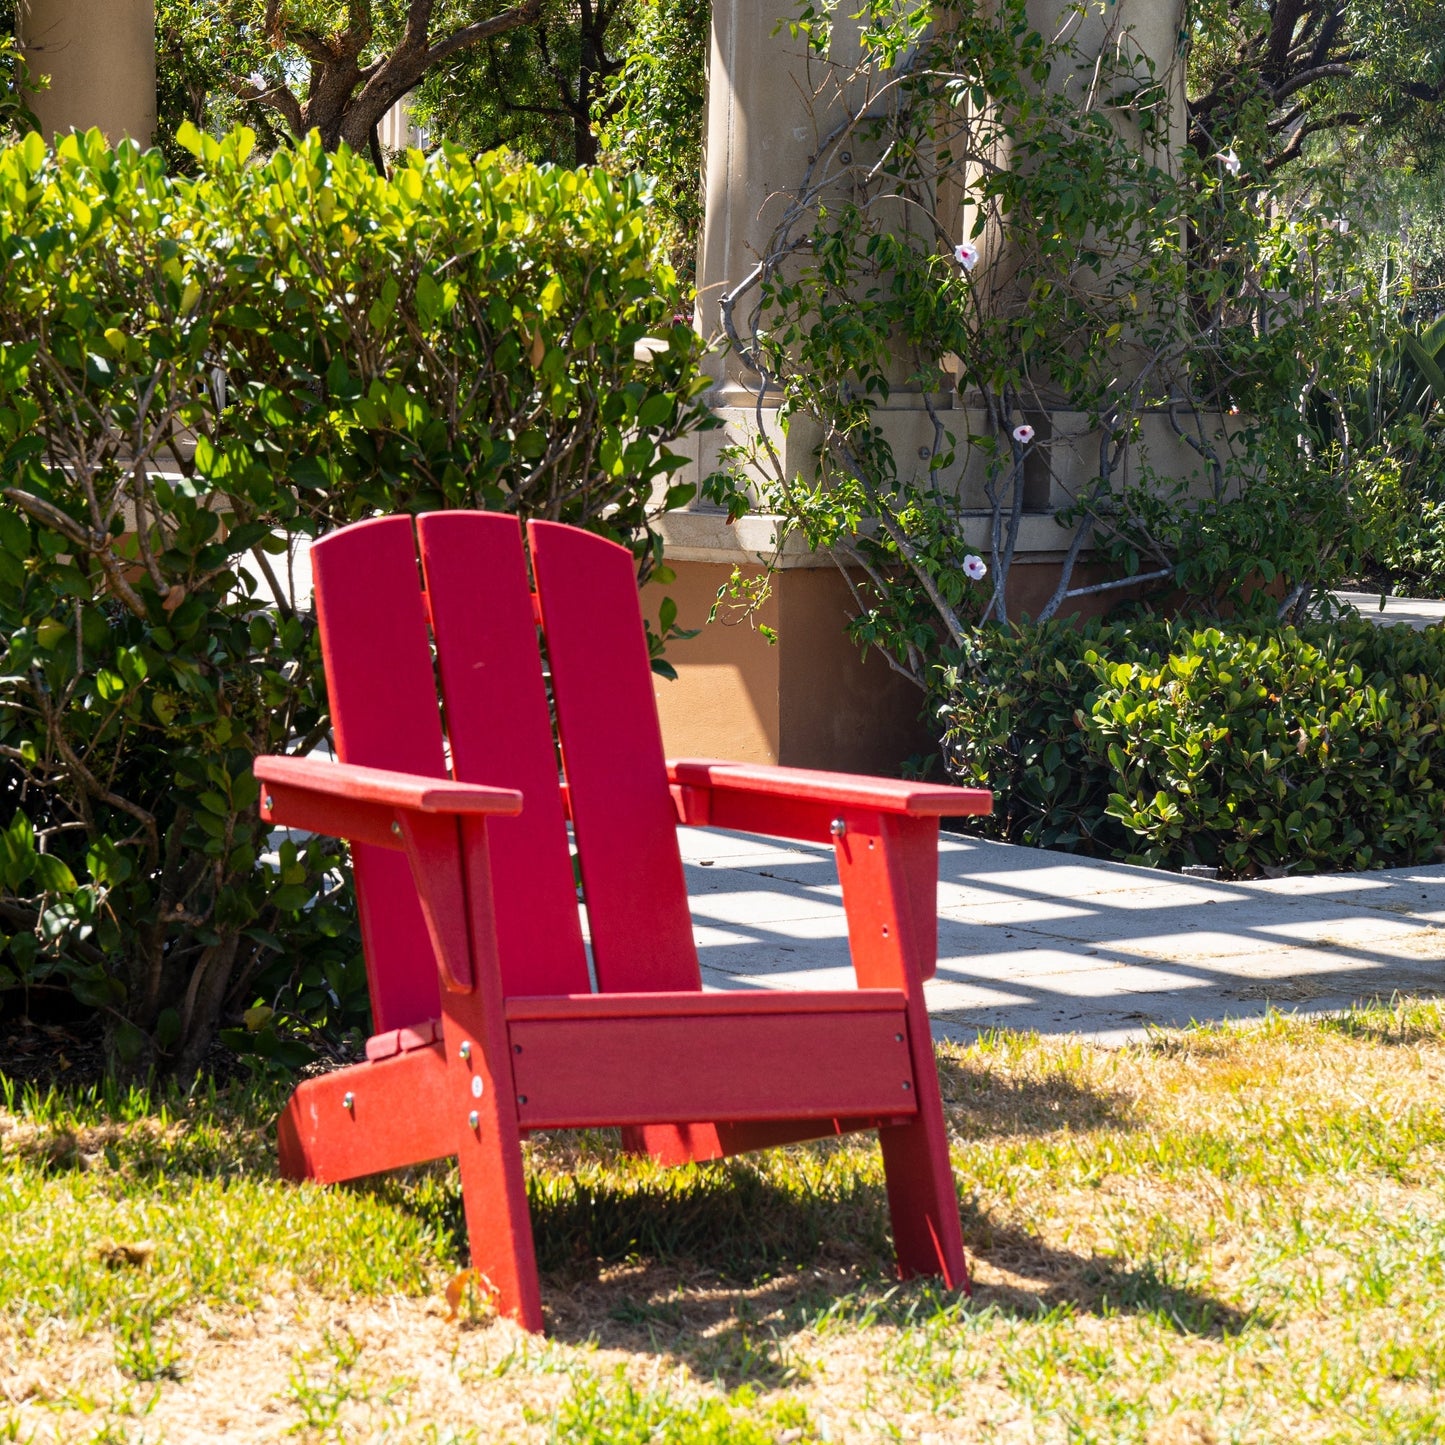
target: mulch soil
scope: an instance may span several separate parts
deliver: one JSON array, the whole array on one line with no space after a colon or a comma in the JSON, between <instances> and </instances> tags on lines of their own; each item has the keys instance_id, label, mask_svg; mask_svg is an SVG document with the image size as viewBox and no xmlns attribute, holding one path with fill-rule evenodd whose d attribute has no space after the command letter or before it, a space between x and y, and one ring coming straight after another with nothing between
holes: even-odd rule
<instances>
[{"instance_id":1,"label":"mulch soil","mask_svg":"<svg viewBox=\"0 0 1445 1445\"><path fill-rule=\"evenodd\" d=\"M19 1084L35 1086L44 1091L52 1086L68 1090L99 1085L107 1072L102 1022L96 1018L59 1022L40 1022L22 1015L0 1018L0 1074Z\"/></svg>"},{"instance_id":2,"label":"mulch soil","mask_svg":"<svg viewBox=\"0 0 1445 1445\"><path fill-rule=\"evenodd\" d=\"M109 1075L103 1021L95 1015L48 1020L0 1009L0 1075L18 1085L35 1088L43 1093L52 1088L69 1093L99 1087ZM249 1074L245 1064L235 1053L218 1042L212 1045L201 1072L219 1084Z\"/></svg>"}]
</instances>

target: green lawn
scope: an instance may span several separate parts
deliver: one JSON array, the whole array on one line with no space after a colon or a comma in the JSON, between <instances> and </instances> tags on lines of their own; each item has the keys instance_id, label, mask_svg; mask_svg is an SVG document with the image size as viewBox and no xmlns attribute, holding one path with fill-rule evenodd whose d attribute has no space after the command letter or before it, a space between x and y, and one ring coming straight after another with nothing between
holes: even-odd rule
<instances>
[{"instance_id":1,"label":"green lawn","mask_svg":"<svg viewBox=\"0 0 1445 1445\"><path fill-rule=\"evenodd\" d=\"M531 1145L533 1201L550 1335L536 1340L469 1307L450 1323L443 1288L462 1265L455 1183L442 1168L334 1191L287 1185L275 1179L270 1128L279 1099L257 1090L160 1104L144 1097L0 1096L0 1440L334 1439L778 1442L824 1440L1138 1441L1166 1445L1235 1441L1434 1441L1445 1438L1445 1109L1445 1007L1407 1002L1317 1023L1276 1016L1262 1026L1171 1033L1122 1051L1010 1035L939 1052L976 1293L969 1302L924 1285L892 1282L877 1149L862 1142L778 1151L751 1161L667 1173L619 1155L611 1135L557 1136Z\"/></svg>"}]
</instances>

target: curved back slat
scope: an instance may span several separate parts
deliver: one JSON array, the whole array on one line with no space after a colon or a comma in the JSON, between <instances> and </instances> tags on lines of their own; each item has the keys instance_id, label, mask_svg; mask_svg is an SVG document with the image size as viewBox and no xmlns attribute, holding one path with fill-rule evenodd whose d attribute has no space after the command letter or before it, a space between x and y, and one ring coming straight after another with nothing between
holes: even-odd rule
<instances>
[{"instance_id":1,"label":"curved back slat","mask_svg":"<svg viewBox=\"0 0 1445 1445\"><path fill-rule=\"evenodd\" d=\"M702 986L676 833L676 814L669 792L633 560L627 549L561 523L530 522L528 536L538 591L599 987L603 992L691 990Z\"/></svg>"},{"instance_id":2,"label":"curved back slat","mask_svg":"<svg viewBox=\"0 0 1445 1445\"><path fill-rule=\"evenodd\" d=\"M519 521L504 514L452 511L421 516L418 531L455 775L459 780L521 789L524 800L522 814L489 823L498 942L504 994L510 995L584 993L590 990L560 790L559 764L553 740Z\"/></svg>"},{"instance_id":3,"label":"curved back slat","mask_svg":"<svg viewBox=\"0 0 1445 1445\"><path fill-rule=\"evenodd\" d=\"M371 520L342 530L312 548L317 604L338 756L344 761L439 777L448 773L436 674L440 674L453 773L461 780L520 788L525 799L522 815L491 823L498 943L506 995L585 993L589 988L538 638L519 524L507 515L459 512ZM567 526L534 522L529 533L599 984L604 991L669 991L701 988L631 555L625 549ZM439 991L430 943L404 854L356 844L353 854L375 1030L381 1033L422 1023L439 1013Z\"/></svg>"},{"instance_id":4,"label":"curved back slat","mask_svg":"<svg viewBox=\"0 0 1445 1445\"><path fill-rule=\"evenodd\" d=\"M442 735L412 520L401 516L372 520L346 528L315 544L311 553L320 633L337 753L341 761L433 776L446 776ZM351 848L375 1032L381 1033L437 1017L440 1005L436 964L405 855L358 843Z\"/></svg>"}]
</instances>

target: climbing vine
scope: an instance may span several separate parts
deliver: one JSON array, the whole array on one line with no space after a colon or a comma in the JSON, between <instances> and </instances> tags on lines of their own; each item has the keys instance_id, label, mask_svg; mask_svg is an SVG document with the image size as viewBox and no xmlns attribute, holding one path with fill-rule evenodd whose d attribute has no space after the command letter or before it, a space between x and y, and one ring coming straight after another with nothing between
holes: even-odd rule
<instances>
[{"instance_id":1,"label":"climbing vine","mask_svg":"<svg viewBox=\"0 0 1445 1445\"><path fill-rule=\"evenodd\" d=\"M840 561L859 605L854 632L925 689L977 624L1016 622L1015 584L1026 552L1058 561L1056 585L1032 610L1043 621L1089 604L1166 593L1184 610L1296 616L1349 561L1371 517L1373 482L1389 460L1352 437L1339 397L1368 366L1376 333L1371 298L1352 286L1353 234L1338 223L1339 197L1292 174L1289 192L1242 141L1201 157L1176 126L1185 54L1158 66L1117 22L1100 43L1085 5L1067 6L1053 35L1032 28L1023 0L915 7L873 0L856 17L806 4L778 38L805 51L817 146L752 269L722 299L727 343L748 368L759 410L777 404L782 425L818 438L805 467L762 427L710 493L736 511L755 500ZM897 421L906 400L914 430Z\"/></svg>"}]
</instances>

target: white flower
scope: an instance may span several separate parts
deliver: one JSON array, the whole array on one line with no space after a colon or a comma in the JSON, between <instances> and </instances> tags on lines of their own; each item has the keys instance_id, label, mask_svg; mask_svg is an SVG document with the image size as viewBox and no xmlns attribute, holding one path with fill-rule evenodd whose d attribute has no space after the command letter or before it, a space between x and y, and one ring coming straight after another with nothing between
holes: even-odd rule
<instances>
[{"instance_id":1,"label":"white flower","mask_svg":"<svg viewBox=\"0 0 1445 1445\"><path fill-rule=\"evenodd\" d=\"M976 246L968 242L962 242L954 248L954 257L958 264L966 271L971 271L976 265L979 259L979 252Z\"/></svg>"},{"instance_id":2,"label":"white flower","mask_svg":"<svg viewBox=\"0 0 1445 1445\"><path fill-rule=\"evenodd\" d=\"M1032 441L1035 435L1035 429L1031 426L1024 423L1014 428L1011 435L1014 441L1025 446Z\"/></svg>"},{"instance_id":3,"label":"white flower","mask_svg":"<svg viewBox=\"0 0 1445 1445\"><path fill-rule=\"evenodd\" d=\"M1231 176L1238 176L1241 169L1241 163L1239 158L1232 148L1230 148L1218 156L1225 168Z\"/></svg>"},{"instance_id":4,"label":"white flower","mask_svg":"<svg viewBox=\"0 0 1445 1445\"><path fill-rule=\"evenodd\" d=\"M982 558L974 554L969 554L964 557L963 568L964 572L971 580L976 581L982 580L987 573L987 567Z\"/></svg>"},{"instance_id":5,"label":"white flower","mask_svg":"<svg viewBox=\"0 0 1445 1445\"><path fill-rule=\"evenodd\" d=\"M1349 221L1345 218L1339 218L1335 223L1335 229L1342 235L1348 234L1350 226Z\"/></svg>"}]
</instances>

